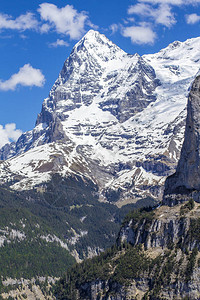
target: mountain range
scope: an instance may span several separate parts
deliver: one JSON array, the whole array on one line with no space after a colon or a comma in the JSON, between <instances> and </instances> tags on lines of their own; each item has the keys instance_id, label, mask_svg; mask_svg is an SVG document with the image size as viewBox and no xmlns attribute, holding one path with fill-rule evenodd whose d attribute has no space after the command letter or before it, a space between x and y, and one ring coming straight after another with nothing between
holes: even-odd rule
<instances>
[{"instance_id":1,"label":"mountain range","mask_svg":"<svg viewBox=\"0 0 200 300\"><path fill-rule=\"evenodd\" d=\"M200 52L200 37L181 42L176 41L157 53L140 56L127 54L97 31L90 30L73 48L48 96L44 101L33 130L23 133L16 143L10 143L0 149L0 275L0 296L7 297L32 297L43 299L133 299L190 299L199 299L199 280L200 218L199 201L199 146L200 110L199 106L200 84L199 70ZM55 287L55 277L61 277ZM67 269L67 275L62 276Z\"/></svg>"},{"instance_id":2,"label":"mountain range","mask_svg":"<svg viewBox=\"0 0 200 300\"><path fill-rule=\"evenodd\" d=\"M157 53L140 56L127 54L97 31L90 30L73 48L48 96L44 101L33 130L23 133L16 143L10 143L0 149L0 255L1 259L0 270L2 277L0 281L0 295L4 290L2 278L31 278L39 276L60 276L76 261L95 256L114 244L118 236L118 247L128 247L127 243L139 247L144 244L146 248L163 247L170 250L173 244L184 246L183 260L188 261L186 252L194 250L199 241L198 231L199 227L199 209L197 203L182 208L182 203L194 196L198 199L199 193L195 190L198 186L199 134L199 112L198 105L199 81L192 85L199 71L200 51L200 38L191 39L184 42L175 42ZM115 247L86 264L86 272L88 267L93 280L97 274L91 265L96 259L101 280L95 287L100 293L104 293L99 283L108 287L104 279L113 281L113 277L101 269L105 255L108 263L115 268L115 258L119 249ZM64 289L73 288L79 293L88 293L82 289L83 280L78 287L74 288L75 275ZM130 210L147 206L153 207L135 214L129 213L120 231L120 224ZM164 182L165 184L165 196L163 204L170 206L179 205L171 210L162 207L154 210L163 198ZM160 278L151 290L151 282L146 283L146 292L153 297ZM188 224L194 227L185 229L184 241L180 240L180 233L174 238L173 232L180 231ZM188 107L189 120L186 125L186 106L188 95L192 102ZM136 261L141 263L136 247L130 251ZM161 262L165 272L165 263L175 254L171 252ZM152 260L150 266L148 261L149 272L156 262ZM183 144L185 125L187 138ZM75 274L81 270L75 264ZM82 268L83 279L88 277ZM137 244L132 236L137 234ZM187 291L183 289L182 295L188 295ZM197 220L194 226L190 218ZM121 246L120 241L125 242L126 246ZM62 298L63 286L59 292ZM139 272L141 264L136 264ZM113 285L108 294L113 292ZM115 275L120 281L120 275ZM186 191L184 198L182 191ZM182 217L188 219L183 222ZM143 256L140 248L138 252Z\"/></svg>"},{"instance_id":3,"label":"mountain range","mask_svg":"<svg viewBox=\"0 0 200 300\"><path fill-rule=\"evenodd\" d=\"M79 178L93 182L97 188L99 201L115 203L119 207L145 198L162 199L163 185L166 177L174 172L179 158L183 138L186 114L186 103L191 84L199 70L200 52L199 54L200 38L195 38L182 42L176 41L157 53L140 56L136 54L132 55L126 53L97 31L90 30L73 48L48 96L43 103L41 113L38 115L34 129L21 135L17 142L5 145L0 151L0 181L9 185L13 189L18 191L36 189L45 189L45 183L51 180L53 174L58 174L64 178Z\"/></svg>"}]
</instances>

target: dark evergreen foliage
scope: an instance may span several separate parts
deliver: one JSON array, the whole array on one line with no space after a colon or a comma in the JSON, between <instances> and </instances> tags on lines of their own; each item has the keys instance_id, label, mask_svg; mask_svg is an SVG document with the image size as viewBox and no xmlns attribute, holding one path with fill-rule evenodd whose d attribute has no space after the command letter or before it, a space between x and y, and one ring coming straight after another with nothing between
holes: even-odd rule
<instances>
[{"instance_id":1,"label":"dark evergreen foliage","mask_svg":"<svg viewBox=\"0 0 200 300\"><path fill-rule=\"evenodd\" d=\"M36 239L40 236L54 235L66 243L74 234L71 227L78 233L83 232L89 233L79 238L75 246L81 258L84 258L83 254L87 255L88 247L95 249L104 249L109 247L115 242L120 226L121 222L128 210L144 204L143 202L125 206L120 209L112 204L98 202L98 192L97 188L91 181L87 180L83 181L79 176L74 177L64 178L55 173L51 181L32 190L28 191L19 192L11 190L7 185L0 186L0 229L2 230L8 227L8 231L15 230L22 232L27 236L24 240L14 240L0 248L0 255L1 259L0 270L1 275L5 276L18 277L24 276L28 277L45 274L57 276L70 267L74 261L67 250L60 247L59 243L47 243L41 239ZM69 246L71 250L75 249L73 245ZM49 264L47 257L51 262L51 267ZM0 237L4 234L0 232ZM37 251L37 246L40 251Z\"/></svg>"}]
</instances>

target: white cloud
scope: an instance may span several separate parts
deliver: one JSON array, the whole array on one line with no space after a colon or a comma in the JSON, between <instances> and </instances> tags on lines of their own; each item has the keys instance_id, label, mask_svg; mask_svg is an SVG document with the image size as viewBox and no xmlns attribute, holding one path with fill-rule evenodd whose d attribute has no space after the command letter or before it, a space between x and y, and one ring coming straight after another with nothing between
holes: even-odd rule
<instances>
[{"instance_id":1,"label":"white cloud","mask_svg":"<svg viewBox=\"0 0 200 300\"><path fill-rule=\"evenodd\" d=\"M42 24L40 27L40 32L43 33L48 33L48 32L51 28L51 26L49 24L45 23L46 24Z\"/></svg>"},{"instance_id":2,"label":"white cloud","mask_svg":"<svg viewBox=\"0 0 200 300\"><path fill-rule=\"evenodd\" d=\"M59 39L58 39L54 42L49 44L50 47L56 47L54 48L61 46L63 46L68 47L69 45L66 41Z\"/></svg>"},{"instance_id":3,"label":"white cloud","mask_svg":"<svg viewBox=\"0 0 200 300\"><path fill-rule=\"evenodd\" d=\"M143 3L139 3L135 5L131 5L128 9L128 14L135 14L147 16L152 14L152 10L151 6Z\"/></svg>"},{"instance_id":4,"label":"white cloud","mask_svg":"<svg viewBox=\"0 0 200 300\"><path fill-rule=\"evenodd\" d=\"M29 29L37 29L39 23L38 22L35 17L35 15L29 12L27 13L18 17L19 18L14 19L10 16L9 15L0 13L0 29L7 29L18 30L23 31Z\"/></svg>"},{"instance_id":5,"label":"white cloud","mask_svg":"<svg viewBox=\"0 0 200 300\"><path fill-rule=\"evenodd\" d=\"M176 21L174 17L174 15L171 11L171 10L170 6L166 5L162 5L156 10L155 15L155 21L157 24L161 24L169 28L170 27L176 23Z\"/></svg>"},{"instance_id":6,"label":"white cloud","mask_svg":"<svg viewBox=\"0 0 200 300\"><path fill-rule=\"evenodd\" d=\"M98 30L99 28L99 26L94 24L88 19L87 18L86 25L95 30Z\"/></svg>"},{"instance_id":7,"label":"white cloud","mask_svg":"<svg viewBox=\"0 0 200 300\"><path fill-rule=\"evenodd\" d=\"M187 24L194 24L200 21L200 16L195 13L188 15L186 15L186 20Z\"/></svg>"},{"instance_id":8,"label":"white cloud","mask_svg":"<svg viewBox=\"0 0 200 300\"><path fill-rule=\"evenodd\" d=\"M122 34L124 37L128 37L131 38L132 43L141 44L153 44L156 38L156 35L150 27L140 26L133 26L129 27L124 27L122 30Z\"/></svg>"},{"instance_id":9,"label":"white cloud","mask_svg":"<svg viewBox=\"0 0 200 300\"><path fill-rule=\"evenodd\" d=\"M176 6L185 5L192 5L199 4L200 2L200 0L139 0L139 2L142 2L154 4L168 4Z\"/></svg>"},{"instance_id":10,"label":"white cloud","mask_svg":"<svg viewBox=\"0 0 200 300\"><path fill-rule=\"evenodd\" d=\"M10 142L11 141L17 141L17 139L21 136L22 132L21 130L17 129L16 130L16 125L15 123L5 124L5 129L1 124L0 127L0 148L4 146L5 144Z\"/></svg>"},{"instance_id":11,"label":"white cloud","mask_svg":"<svg viewBox=\"0 0 200 300\"><path fill-rule=\"evenodd\" d=\"M23 40L28 39L28 36L24 35L25 34L20 34L21 39L25 39Z\"/></svg>"},{"instance_id":12,"label":"white cloud","mask_svg":"<svg viewBox=\"0 0 200 300\"><path fill-rule=\"evenodd\" d=\"M183 4L183 0L139 0L139 2L142 2L154 4L166 4L177 5L181 5Z\"/></svg>"},{"instance_id":13,"label":"white cloud","mask_svg":"<svg viewBox=\"0 0 200 300\"><path fill-rule=\"evenodd\" d=\"M127 18L128 23L129 22L133 22L131 23L135 22L135 18L131 17Z\"/></svg>"},{"instance_id":14,"label":"white cloud","mask_svg":"<svg viewBox=\"0 0 200 300\"><path fill-rule=\"evenodd\" d=\"M124 20L124 26L120 25L122 29L121 30L121 34L125 37L131 38L132 43L143 44L153 44L157 36L156 33L156 29L158 29L158 25L162 25L166 27L170 28L178 22L178 17L176 21L176 13L172 12L176 5L180 9L188 5L193 5L194 7L200 4L200 0L136 0L134 4L130 5L127 11L129 17ZM194 24L200 21L200 16L195 13L190 15L185 15L187 24ZM113 26L113 33L115 29ZM132 21L132 15L134 18ZM133 26L130 26L132 22Z\"/></svg>"},{"instance_id":15,"label":"white cloud","mask_svg":"<svg viewBox=\"0 0 200 300\"><path fill-rule=\"evenodd\" d=\"M11 90L15 90L18 85L27 86L34 86L41 87L44 85L45 79L44 75L42 73L39 69L34 69L30 64L26 64L21 68L20 68L18 73L12 75L8 80L4 81L1 81L0 79L0 90L4 91Z\"/></svg>"},{"instance_id":16,"label":"white cloud","mask_svg":"<svg viewBox=\"0 0 200 300\"><path fill-rule=\"evenodd\" d=\"M157 7L159 8L153 8L151 5L143 3L138 3L138 4L130 6L128 10L128 14L134 14L138 15L142 17L149 17L155 21L155 23L165 25L163 26L170 27L176 23L174 16L174 15L171 11L171 10L170 6L166 4L162 4Z\"/></svg>"},{"instance_id":17,"label":"white cloud","mask_svg":"<svg viewBox=\"0 0 200 300\"><path fill-rule=\"evenodd\" d=\"M60 34L64 34L70 36L71 39L79 39L84 32L85 30L84 28L86 23L88 19L88 17L87 13L83 11L79 13L72 5L66 5L66 6L62 8L58 8L56 5L48 3L42 3L39 8L38 11L40 14L42 20L46 21L48 25L52 28L53 28Z\"/></svg>"},{"instance_id":18,"label":"white cloud","mask_svg":"<svg viewBox=\"0 0 200 300\"><path fill-rule=\"evenodd\" d=\"M111 24L113 25L109 25L111 26L109 27L112 32L112 34L113 34L118 31L119 27L118 24Z\"/></svg>"}]
</instances>

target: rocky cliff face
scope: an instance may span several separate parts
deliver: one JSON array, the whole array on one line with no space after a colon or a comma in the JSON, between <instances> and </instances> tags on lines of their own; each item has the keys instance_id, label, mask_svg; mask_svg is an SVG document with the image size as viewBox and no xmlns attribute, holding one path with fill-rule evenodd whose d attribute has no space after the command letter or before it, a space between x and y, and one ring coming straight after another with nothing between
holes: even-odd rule
<instances>
[{"instance_id":1,"label":"rocky cliff face","mask_svg":"<svg viewBox=\"0 0 200 300\"><path fill-rule=\"evenodd\" d=\"M199 68L198 61L200 57L199 50L200 38L192 39L183 43L175 42L156 54L141 57L137 54L131 55L126 53L98 32L91 30L74 47L50 92L49 96L44 100L41 112L38 116L35 128L23 134L15 144L7 145L0 150L1 155L0 174L1 182L7 182L14 190L30 189L39 184L49 181L54 173L58 173L64 177L75 175L89 178L99 187L99 198L103 201L114 201L119 206L148 197L161 199L165 177L172 173L176 166L182 144L185 120L185 109L188 90Z\"/></svg>"},{"instance_id":2,"label":"rocky cliff face","mask_svg":"<svg viewBox=\"0 0 200 300\"><path fill-rule=\"evenodd\" d=\"M121 229L118 239L118 245L91 261L86 261L79 266L75 266L61 281L57 288L57 299L62 296L65 299L73 299L70 288L77 299L111 299L115 300L130 299L199 299L200 295L200 284L199 280L200 270L199 260L200 254L200 211L199 204L191 201L183 205L177 205L172 208L165 205L150 211L145 210L138 212L134 212L128 216Z\"/></svg>"},{"instance_id":3,"label":"rocky cliff face","mask_svg":"<svg viewBox=\"0 0 200 300\"><path fill-rule=\"evenodd\" d=\"M144 214L144 216L141 212L140 220L137 220L137 216L133 216L129 222L124 226L122 228L119 235L118 242L121 243L126 242L130 243L134 246L141 244L143 244L146 250L156 248L167 248L171 246L177 246L182 248L182 249L186 248L190 251L196 247L200 250L199 240L195 240L195 237L193 236L196 220L199 220L200 214L200 209L198 204L196 204L194 209L190 210L180 205L174 207L173 209L167 206L162 206L154 211L150 213Z\"/></svg>"},{"instance_id":4,"label":"rocky cliff face","mask_svg":"<svg viewBox=\"0 0 200 300\"><path fill-rule=\"evenodd\" d=\"M150 285L150 281L154 282L153 281L154 272L153 271L150 279L147 274L141 274L142 278L136 279L127 287L124 286L115 282L102 280L92 281L94 282L85 284L82 288L83 297L77 292L78 297L75 299L86 299L95 300L99 299L101 300L105 299L112 300L127 300L136 299L140 300L147 299L157 300L162 299L170 300L172 299L176 300L187 299L199 299L200 294L199 283L198 277L200 276L200 272L198 267L193 273L191 282L185 282L183 279L179 278L176 283L174 282L168 286L164 286L162 291L157 292L151 291ZM178 264L180 260L181 254L179 253L180 257L173 261L173 263ZM177 267L170 275L174 274L178 271ZM71 299L70 297L65 299ZM160 289L160 287L157 288Z\"/></svg>"},{"instance_id":5,"label":"rocky cliff face","mask_svg":"<svg viewBox=\"0 0 200 300\"><path fill-rule=\"evenodd\" d=\"M200 142L200 76L197 76L191 88L188 100L186 125L185 132L185 136L180 158L175 174L174 174L167 178L165 185L165 198L164 203L171 205L176 204L179 197L179 201L184 201L184 198L189 199L189 197L194 197L196 201L199 201L200 181L200 148L199 150Z\"/></svg>"}]
</instances>

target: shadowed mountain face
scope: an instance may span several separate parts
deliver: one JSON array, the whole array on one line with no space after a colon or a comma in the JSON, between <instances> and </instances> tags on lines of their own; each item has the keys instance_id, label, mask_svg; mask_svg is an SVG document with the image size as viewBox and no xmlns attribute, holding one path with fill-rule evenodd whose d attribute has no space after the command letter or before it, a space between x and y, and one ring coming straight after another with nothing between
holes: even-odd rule
<instances>
[{"instance_id":1,"label":"shadowed mountain face","mask_svg":"<svg viewBox=\"0 0 200 300\"><path fill-rule=\"evenodd\" d=\"M197 200L200 189L200 76L198 76L193 83L190 92L188 100L187 111L187 115L184 141L179 162L175 174L174 174L167 178L165 185L165 195L169 195L178 194L182 195L181 198L184 198L183 195L189 196L191 195L195 195L195 199Z\"/></svg>"},{"instance_id":2,"label":"shadowed mountain face","mask_svg":"<svg viewBox=\"0 0 200 300\"><path fill-rule=\"evenodd\" d=\"M161 199L165 177L173 173L178 161L183 138L188 90L199 68L200 52L199 54L200 38L192 39L182 43L174 42L158 53L141 57L137 54L131 55L126 53L97 31L91 30L74 46L48 96L44 101L34 129L23 134L16 143L5 145L0 151L0 156L3 161L0 165L0 179L2 183L7 183L15 190L29 190L40 184L50 181L53 175L57 173L63 177L80 176L88 179L98 186L99 200L104 201L113 201L120 207L125 204L138 201L147 197Z\"/></svg>"}]
</instances>

